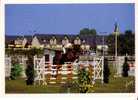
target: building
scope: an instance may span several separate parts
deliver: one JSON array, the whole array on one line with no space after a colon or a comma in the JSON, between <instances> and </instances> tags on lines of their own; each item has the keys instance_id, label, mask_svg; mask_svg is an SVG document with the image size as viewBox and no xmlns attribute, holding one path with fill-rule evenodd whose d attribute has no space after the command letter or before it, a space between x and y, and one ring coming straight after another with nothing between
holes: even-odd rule
<instances>
[{"instance_id":1,"label":"building","mask_svg":"<svg viewBox=\"0 0 138 100\"><path fill-rule=\"evenodd\" d=\"M58 35L42 34L36 34L33 36L6 36L6 40L5 45L6 43L6 49L7 47L10 48L44 48L56 50L63 50L65 48L72 48L73 46L74 45L79 46L82 50L87 51L93 50L94 52L97 48L97 52L98 51L102 50L103 46L105 49L104 50L108 51L108 46L106 42L104 43L104 46L103 43L102 38L104 37L100 36L85 36L81 37L83 36L73 35ZM106 40L107 39L105 35L105 40L106 41Z\"/></svg>"},{"instance_id":2,"label":"building","mask_svg":"<svg viewBox=\"0 0 138 100\"><path fill-rule=\"evenodd\" d=\"M23 37L18 37L14 42L15 47L18 48L24 48L27 42L27 39Z\"/></svg>"},{"instance_id":3,"label":"building","mask_svg":"<svg viewBox=\"0 0 138 100\"><path fill-rule=\"evenodd\" d=\"M41 41L41 40L36 37L38 36L34 36L31 43L31 47L34 48L43 48L44 46L43 41Z\"/></svg>"}]
</instances>

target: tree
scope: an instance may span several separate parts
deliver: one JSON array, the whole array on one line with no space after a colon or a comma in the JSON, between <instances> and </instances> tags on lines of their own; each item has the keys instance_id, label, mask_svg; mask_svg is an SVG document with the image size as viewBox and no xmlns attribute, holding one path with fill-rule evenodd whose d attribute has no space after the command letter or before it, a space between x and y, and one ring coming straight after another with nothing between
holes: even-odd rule
<instances>
[{"instance_id":1,"label":"tree","mask_svg":"<svg viewBox=\"0 0 138 100\"><path fill-rule=\"evenodd\" d=\"M127 30L126 29L125 34L121 34L119 37L118 43L119 41L118 45L119 49L118 51L120 55L126 55L126 54L130 55L134 55L135 53L135 37L131 30Z\"/></svg>"},{"instance_id":2,"label":"tree","mask_svg":"<svg viewBox=\"0 0 138 100\"><path fill-rule=\"evenodd\" d=\"M123 33L119 35L118 36L117 45L118 49L117 47L118 53L118 55L126 55L126 54L130 55L134 55L135 53L135 36L132 32L131 30L126 30L124 34ZM109 47L108 54L113 55L115 54L115 36L112 34L110 34L107 39L108 47Z\"/></svg>"},{"instance_id":3,"label":"tree","mask_svg":"<svg viewBox=\"0 0 138 100\"><path fill-rule=\"evenodd\" d=\"M90 35L96 36L97 33L95 29L90 29L89 32Z\"/></svg>"},{"instance_id":4,"label":"tree","mask_svg":"<svg viewBox=\"0 0 138 100\"><path fill-rule=\"evenodd\" d=\"M128 74L129 66L127 62L127 57L125 57L125 60L123 65L122 76L124 77L128 77Z\"/></svg>"},{"instance_id":5,"label":"tree","mask_svg":"<svg viewBox=\"0 0 138 100\"><path fill-rule=\"evenodd\" d=\"M33 85L34 81L34 76L35 78L34 73L34 67L33 60L33 56L30 55L28 58L27 64L26 73L27 78L26 83L28 85Z\"/></svg>"},{"instance_id":6,"label":"tree","mask_svg":"<svg viewBox=\"0 0 138 100\"><path fill-rule=\"evenodd\" d=\"M104 79L104 83L108 83L109 81L110 70L108 66L108 59L106 58L104 58L104 70L103 71L104 77L103 81Z\"/></svg>"},{"instance_id":7,"label":"tree","mask_svg":"<svg viewBox=\"0 0 138 100\"><path fill-rule=\"evenodd\" d=\"M127 44L125 49L124 50L126 49L126 53L130 55L134 55L135 53L135 36L132 32L131 30L126 30L125 33L125 38L126 44Z\"/></svg>"},{"instance_id":8,"label":"tree","mask_svg":"<svg viewBox=\"0 0 138 100\"><path fill-rule=\"evenodd\" d=\"M87 28L83 28L85 29L80 30L80 35L88 35L89 33L89 29Z\"/></svg>"},{"instance_id":9,"label":"tree","mask_svg":"<svg viewBox=\"0 0 138 100\"><path fill-rule=\"evenodd\" d=\"M129 36L133 35L132 32L132 30L126 30L125 33L125 35Z\"/></svg>"},{"instance_id":10,"label":"tree","mask_svg":"<svg viewBox=\"0 0 138 100\"><path fill-rule=\"evenodd\" d=\"M83 28L84 29L80 30L80 35L83 36L95 36L97 33L95 29Z\"/></svg>"},{"instance_id":11,"label":"tree","mask_svg":"<svg viewBox=\"0 0 138 100\"><path fill-rule=\"evenodd\" d=\"M114 55L115 53L115 38L113 34L109 34L107 38L107 43L109 48L108 51L109 56L110 55Z\"/></svg>"}]
</instances>

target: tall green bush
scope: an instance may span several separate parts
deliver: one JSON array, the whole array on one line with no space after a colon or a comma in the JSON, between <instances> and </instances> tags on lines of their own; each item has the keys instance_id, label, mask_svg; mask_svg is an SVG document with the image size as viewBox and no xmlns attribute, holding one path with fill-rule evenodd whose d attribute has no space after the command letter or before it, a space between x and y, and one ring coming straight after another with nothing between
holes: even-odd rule
<instances>
[{"instance_id":1,"label":"tall green bush","mask_svg":"<svg viewBox=\"0 0 138 100\"><path fill-rule=\"evenodd\" d=\"M106 58L104 58L104 71L103 69L104 78L103 79L104 83L109 83L109 79L110 71L108 64L108 59Z\"/></svg>"},{"instance_id":2,"label":"tall green bush","mask_svg":"<svg viewBox=\"0 0 138 100\"><path fill-rule=\"evenodd\" d=\"M27 78L26 83L28 85L33 85L34 81L35 74L34 70L33 57L34 56L29 56L28 59L27 63L26 74Z\"/></svg>"},{"instance_id":3,"label":"tall green bush","mask_svg":"<svg viewBox=\"0 0 138 100\"><path fill-rule=\"evenodd\" d=\"M18 77L21 76L21 72L23 71L21 64L14 64L12 68L11 69L11 74L10 78L13 80L14 80Z\"/></svg>"},{"instance_id":4,"label":"tall green bush","mask_svg":"<svg viewBox=\"0 0 138 100\"><path fill-rule=\"evenodd\" d=\"M14 80L18 77L21 76L21 72L23 71L21 64L20 65L19 60L17 56L15 55L11 57L11 63L12 65L10 77L13 81Z\"/></svg>"},{"instance_id":5,"label":"tall green bush","mask_svg":"<svg viewBox=\"0 0 138 100\"><path fill-rule=\"evenodd\" d=\"M125 59L123 66L122 75L124 77L128 77L129 66L127 62L127 61L128 60L126 56Z\"/></svg>"}]
</instances>

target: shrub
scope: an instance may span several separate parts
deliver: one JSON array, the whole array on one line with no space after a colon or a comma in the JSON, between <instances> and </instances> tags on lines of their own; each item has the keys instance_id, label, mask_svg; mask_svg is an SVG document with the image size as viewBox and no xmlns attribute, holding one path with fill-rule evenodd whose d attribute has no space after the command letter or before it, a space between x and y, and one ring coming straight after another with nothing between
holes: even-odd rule
<instances>
[{"instance_id":1,"label":"shrub","mask_svg":"<svg viewBox=\"0 0 138 100\"><path fill-rule=\"evenodd\" d=\"M129 66L127 62L127 57L125 57L125 60L123 65L122 76L124 77L128 77Z\"/></svg>"},{"instance_id":2,"label":"shrub","mask_svg":"<svg viewBox=\"0 0 138 100\"><path fill-rule=\"evenodd\" d=\"M23 71L21 65L19 64L14 64L12 68L11 69L11 74L10 78L13 80L14 80L18 77L21 76L21 72Z\"/></svg>"},{"instance_id":3,"label":"shrub","mask_svg":"<svg viewBox=\"0 0 138 100\"><path fill-rule=\"evenodd\" d=\"M35 74L34 70L33 57L34 56L29 56L28 59L27 63L26 74L27 78L26 83L28 85L33 85L34 81Z\"/></svg>"},{"instance_id":4,"label":"shrub","mask_svg":"<svg viewBox=\"0 0 138 100\"><path fill-rule=\"evenodd\" d=\"M79 91L81 93L85 93L93 91L92 90L91 86L92 88L93 86L91 83L91 79L90 72L86 69L88 68L81 68L83 69L79 69L78 75L78 79Z\"/></svg>"},{"instance_id":5,"label":"shrub","mask_svg":"<svg viewBox=\"0 0 138 100\"><path fill-rule=\"evenodd\" d=\"M104 83L109 83L109 80L110 70L108 66L108 62L107 58L104 58L104 71L103 69L104 78L103 79Z\"/></svg>"}]
</instances>

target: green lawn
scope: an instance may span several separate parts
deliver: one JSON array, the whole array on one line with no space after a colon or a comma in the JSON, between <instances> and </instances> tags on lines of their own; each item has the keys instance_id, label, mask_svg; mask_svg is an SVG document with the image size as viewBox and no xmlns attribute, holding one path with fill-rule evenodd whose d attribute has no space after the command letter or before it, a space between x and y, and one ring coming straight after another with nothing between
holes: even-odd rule
<instances>
[{"instance_id":1,"label":"green lawn","mask_svg":"<svg viewBox=\"0 0 138 100\"><path fill-rule=\"evenodd\" d=\"M6 85L5 90L5 92L8 93L67 93L67 92L66 88L61 85L57 84L52 84L45 86L47 85L37 85L27 86L24 80L22 79L18 79L16 80L6 80L5 87ZM77 90L76 90L72 88L71 87L71 92L77 93Z\"/></svg>"},{"instance_id":2,"label":"green lawn","mask_svg":"<svg viewBox=\"0 0 138 100\"><path fill-rule=\"evenodd\" d=\"M134 93L135 91L135 83L134 79L135 81L134 77L128 77L126 78L120 77L116 78L110 78L110 80L109 84L102 84L98 83L94 85L94 89L95 93ZM126 84L130 82L131 81L133 81L133 84L129 85L126 87Z\"/></svg>"},{"instance_id":3,"label":"green lawn","mask_svg":"<svg viewBox=\"0 0 138 100\"><path fill-rule=\"evenodd\" d=\"M57 84L44 86L36 85L31 86L27 86L24 79L19 79L15 80L6 80L5 86L6 86L5 88L5 92L8 93L67 93L67 88L62 85ZM98 82L94 85L93 90L94 88L94 93L134 93L135 91L135 86L133 85L131 85L127 87L125 87L126 83L127 83L132 80L134 81L134 77L129 77L127 78L111 78L109 84L101 84L101 83L97 81ZM78 89L72 87L70 90L71 93L78 93Z\"/></svg>"}]
</instances>

